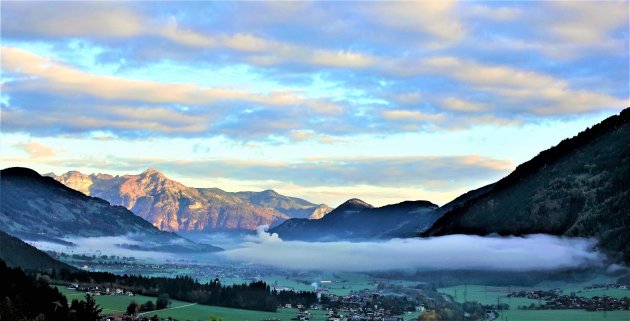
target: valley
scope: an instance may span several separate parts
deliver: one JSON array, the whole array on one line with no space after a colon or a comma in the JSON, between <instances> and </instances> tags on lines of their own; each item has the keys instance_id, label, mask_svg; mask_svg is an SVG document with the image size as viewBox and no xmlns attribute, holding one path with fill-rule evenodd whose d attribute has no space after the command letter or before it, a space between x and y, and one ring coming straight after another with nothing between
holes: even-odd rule
<instances>
[{"instance_id":1,"label":"valley","mask_svg":"<svg viewBox=\"0 0 630 321\"><path fill-rule=\"evenodd\" d=\"M150 168L139 175L116 176L70 172L60 176L40 174L26 167L2 169L0 256L11 267L21 267L38 281L32 287L48 284L61 292L46 295L67 297L62 313L70 313L89 300L101 305L103 320L151 317L200 320L216 317L223 321L256 320L346 320L535 320L625 320L630 312L630 271L627 267L627 209L630 114L628 108L520 165L516 170L504 178L461 195L441 207L427 200L408 201L377 207L355 197L333 209L271 191L230 193L214 188L189 188ZM156 311L153 302L165 297L172 303ZM149 306L127 313L132 301ZM519 224L508 226L505 220Z\"/></svg>"}]
</instances>

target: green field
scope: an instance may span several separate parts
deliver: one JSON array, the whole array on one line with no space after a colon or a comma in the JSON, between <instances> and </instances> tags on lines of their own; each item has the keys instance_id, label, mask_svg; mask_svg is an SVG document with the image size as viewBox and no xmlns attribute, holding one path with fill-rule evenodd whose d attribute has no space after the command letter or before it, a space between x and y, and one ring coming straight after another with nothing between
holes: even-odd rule
<instances>
[{"instance_id":1,"label":"green field","mask_svg":"<svg viewBox=\"0 0 630 321\"><path fill-rule=\"evenodd\" d=\"M264 276L264 281L270 285L276 285L281 288L284 287L291 288L298 291L312 291L313 287L311 283L323 280L329 280L333 282L322 285L327 288L329 293L337 295L346 295L355 290L372 289L376 288L377 281L364 274L358 273L336 273L333 275L327 275L296 277L291 277L275 275L270 275ZM221 278L222 284L238 284L251 282L251 279L231 278ZM296 280L296 279L303 279L302 283ZM391 283L396 281L387 280Z\"/></svg>"},{"instance_id":2,"label":"green field","mask_svg":"<svg viewBox=\"0 0 630 321\"><path fill-rule=\"evenodd\" d=\"M496 304L498 297L501 303L507 303L510 307L510 311L504 311L500 320L515 321L536 321L540 320L561 321L626 321L630 320L630 311L589 312L584 310L518 310L517 307L523 305L528 306L532 303L538 305L540 301L523 298L512 298L506 297L510 290L515 291L527 289L550 289L556 287L562 287L567 294L571 291L577 291L584 288L581 284L574 285L544 284L546 285L536 286L531 288L519 287L498 287L478 285L462 285L437 289L442 293L450 295L458 302L469 301L476 301L482 304ZM594 296L604 294L617 297L630 296L630 290L608 289L610 290L601 290L583 291L577 295L590 296Z\"/></svg>"},{"instance_id":3,"label":"green field","mask_svg":"<svg viewBox=\"0 0 630 321\"><path fill-rule=\"evenodd\" d=\"M127 307L132 300L134 300L139 303L144 303L150 300L155 303L156 298L138 295L132 297L126 296L95 296L95 300L103 309L103 314L112 314L125 312ZM69 304L74 299L82 299L85 297L85 293L73 290L69 290L64 286L57 286L57 288L61 293L67 297ZM185 305L190 303L180 301L172 300L171 307L175 307Z\"/></svg>"},{"instance_id":4,"label":"green field","mask_svg":"<svg viewBox=\"0 0 630 321\"><path fill-rule=\"evenodd\" d=\"M187 302L172 300L168 310L147 313L148 317L156 314L161 317L172 317L179 320L208 320L210 316L220 317L224 321L252 321L270 318L275 318L285 321L290 321L297 313L297 309L279 309L276 313L269 312L253 311L220 307L194 304ZM136 295L132 297L126 296L96 296L95 300L103 309L103 314L108 314L123 313L131 301L134 300L139 303L143 303L149 300L155 301L156 298ZM64 286L58 286L59 291L67 297L70 302L73 299L82 299L86 295L82 292L78 292L73 290L69 290ZM325 320L324 311L312 310L313 320Z\"/></svg>"}]
</instances>

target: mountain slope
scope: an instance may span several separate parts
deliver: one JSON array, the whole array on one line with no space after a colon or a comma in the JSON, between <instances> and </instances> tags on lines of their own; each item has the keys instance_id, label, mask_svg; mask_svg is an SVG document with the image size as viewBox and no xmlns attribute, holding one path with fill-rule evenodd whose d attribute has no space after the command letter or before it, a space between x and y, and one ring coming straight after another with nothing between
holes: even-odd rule
<instances>
[{"instance_id":1,"label":"mountain slope","mask_svg":"<svg viewBox=\"0 0 630 321\"><path fill-rule=\"evenodd\" d=\"M284 196L272 190L266 190L261 192L238 192L234 194L242 199L247 201L251 204L265 208L272 208L292 218L304 218L317 219L322 217L332 210L331 208L324 204L317 205L299 198Z\"/></svg>"},{"instance_id":2,"label":"mountain slope","mask_svg":"<svg viewBox=\"0 0 630 321\"><path fill-rule=\"evenodd\" d=\"M483 235L493 233L504 235L513 234L517 235L539 233L597 238L601 248L609 254L622 256L626 263L630 261L630 178L630 109L626 109L618 115L613 116L569 139L564 140L556 146L542 152L531 160L518 166L515 171L499 181L488 191L451 210L442 217L422 235L433 236L459 233Z\"/></svg>"},{"instance_id":3,"label":"mountain slope","mask_svg":"<svg viewBox=\"0 0 630 321\"><path fill-rule=\"evenodd\" d=\"M472 199L487 193L491 190L494 184L490 184L468 192L461 195L452 201L436 209L433 214L434 220L427 220L425 216L421 216L402 225L401 227L394 230L387 234L388 237L400 238L411 237L415 237L430 228L435 221L454 208L462 205Z\"/></svg>"},{"instance_id":4,"label":"mountain slope","mask_svg":"<svg viewBox=\"0 0 630 321\"><path fill-rule=\"evenodd\" d=\"M46 240L64 243L63 239L69 237L90 237L132 235L142 242L141 249L203 250L200 245L195 244L175 234L161 231L146 221L120 206L111 206L107 201L97 198L87 196L64 185L49 177L44 177L29 168L7 168L0 172L1 189L0 198L0 229L23 239ZM205 250L217 250L218 248L208 246Z\"/></svg>"},{"instance_id":5,"label":"mountain slope","mask_svg":"<svg viewBox=\"0 0 630 321\"><path fill-rule=\"evenodd\" d=\"M19 267L26 270L30 270L65 269L71 271L77 269L54 259L44 252L28 244L17 238L0 231L0 259L5 261L8 266L13 267Z\"/></svg>"},{"instance_id":6,"label":"mountain slope","mask_svg":"<svg viewBox=\"0 0 630 321\"><path fill-rule=\"evenodd\" d=\"M273 191L231 193L215 188L191 188L170 179L154 169L150 169L138 175L113 176L104 174L87 175L74 171L58 176L52 176L57 180L66 185L90 195L105 199L114 205L124 206L162 230L169 231L239 230L254 230L260 225L268 225L281 222L291 217L307 217L328 213L327 206L313 204L302 199L286 197Z\"/></svg>"},{"instance_id":7,"label":"mountain slope","mask_svg":"<svg viewBox=\"0 0 630 321\"><path fill-rule=\"evenodd\" d=\"M376 208L358 199L350 199L322 218L313 220L305 219L290 219L276 227L272 228L269 232L278 234L282 239L317 240L358 239L365 239L383 237L412 221L425 221L429 227L437 218L434 213L438 206L427 201L408 201Z\"/></svg>"}]
</instances>

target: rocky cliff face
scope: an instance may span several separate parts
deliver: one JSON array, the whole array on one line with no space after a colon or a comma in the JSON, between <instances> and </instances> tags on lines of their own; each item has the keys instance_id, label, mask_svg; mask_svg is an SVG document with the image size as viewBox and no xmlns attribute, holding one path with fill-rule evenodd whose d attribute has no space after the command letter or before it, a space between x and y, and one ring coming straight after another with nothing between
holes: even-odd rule
<instances>
[{"instance_id":1,"label":"rocky cliff face","mask_svg":"<svg viewBox=\"0 0 630 321\"><path fill-rule=\"evenodd\" d=\"M236 230L254 230L260 225L269 225L281 222L292 217L322 217L331 210L327 205L317 205L298 198L288 197L271 190L260 192L245 192L231 193L215 188L191 188L170 179L155 169L149 169L138 175L113 176L104 174L87 175L74 171L53 178L67 186L89 195L105 199L114 205L124 206L162 230L171 231Z\"/></svg>"}]
</instances>

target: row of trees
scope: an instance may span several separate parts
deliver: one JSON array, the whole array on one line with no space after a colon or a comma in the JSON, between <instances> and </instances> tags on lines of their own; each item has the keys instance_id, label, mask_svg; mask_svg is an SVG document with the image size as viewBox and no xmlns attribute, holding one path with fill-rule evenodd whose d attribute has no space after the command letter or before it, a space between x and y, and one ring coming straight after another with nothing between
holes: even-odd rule
<instances>
[{"instance_id":1,"label":"row of trees","mask_svg":"<svg viewBox=\"0 0 630 321\"><path fill-rule=\"evenodd\" d=\"M164 309L168 307L170 303L170 300L168 294L159 295L155 304L150 300L143 304L139 304L134 300L131 301L126 310L128 315L135 315L140 312L146 312L156 310Z\"/></svg>"},{"instance_id":2,"label":"row of trees","mask_svg":"<svg viewBox=\"0 0 630 321\"><path fill-rule=\"evenodd\" d=\"M68 282L75 282L112 288L121 288L139 294L150 296L158 296L164 294L173 299L204 304L243 309L267 311L276 311L278 305L290 304L294 305L299 304L309 306L317 302L317 298L315 292L305 291L301 292L272 290L265 282L260 281L252 282L248 284L222 285L218 279L207 283L201 283L188 276L178 276L174 278L154 277L149 278L137 275L117 275L105 272L76 272L65 270L54 270L52 274L53 279L62 280Z\"/></svg>"}]
</instances>

